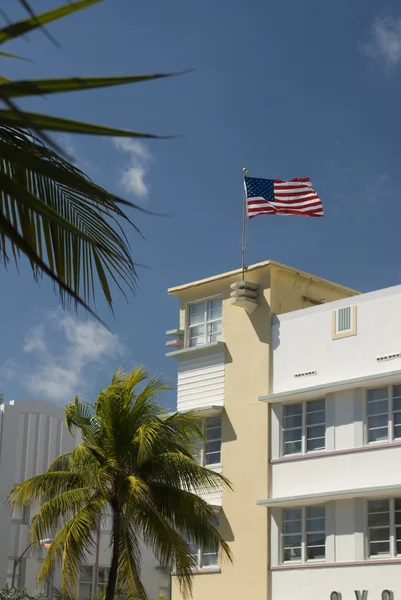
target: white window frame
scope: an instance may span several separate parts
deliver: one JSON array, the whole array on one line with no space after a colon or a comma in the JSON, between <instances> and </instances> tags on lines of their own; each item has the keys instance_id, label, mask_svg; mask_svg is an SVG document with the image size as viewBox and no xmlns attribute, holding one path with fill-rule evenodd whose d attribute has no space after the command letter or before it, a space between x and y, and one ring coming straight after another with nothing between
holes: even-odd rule
<instances>
[{"instance_id":1,"label":"white window frame","mask_svg":"<svg viewBox=\"0 0 401 600\"><path fill-rule=\"evenodd\" d=\"M202 421L202 430L206 438L206 423L208 419L219 418L221 427L221 431L220 438L212 438L208 440L206 439L200 441L199 445L193 454L194 457L200 465L209 468L213 468L221 466L222 439L222 416L223 415L219 414L208 417L205 417ZM215 441L220 441L220 461L216 463L212 463L206 464L206 443Z\"/></svg>"},{"instance_id":2,"label":"white window frame","mask_svg":"<svg viewBox=\"0 0 401 600\"><path fill-rule=\"evenodd\" d=\"M206 552L205 549L198 545L195 550L194 555L196 556L197 562L195 566L195 571L207 571L219 569L219 546L215 552ZM204 554L216 554L216 564L208 565L204 565ZM215 525L217 529L219 526L219 520L216 514L216 523Z\"/></svg>"},{"instance_id":3,"label":"white window frame","mask_svg":"<svg viewBox=\"0 0 401 600\"><path fill-rule=\"evenodd\" d=\"M366 518L365 529L365 556L367 560L379 560L385 558L400 558L401 552L397 555L396 546L395 502L396 498L377 498L373 497L366 500L365 505ZM389 553L378 554L370 555L370 538L369 515L369 502L376 500L389 501L389 527L390 531L389 540ZM377 526L378 529L381 526Z\"/></svg>"},{"instance_id":4,"label":"white window frame","mask_svg":"<svg viewBox=\"0 0 401 600\"><path fill-rule=\"evenodd\" d=\"M327 559L327 504L313 504L313 505L299 507L301 506L287 507L301 510L301 558L298 560L284 560L284 537L285 535L283 530L284 516L285 508L281 509L280 528L280 532L279 563L287 565L296 564L324 563ZM307 508L312 508L315 507L324 507L325 511L325 558L309 559L307 557L307 533L319 533L319 531L315 532L308 532L306 528L307 516Z\"/></svg>"},{"instance_id":5,"label":"white window frame","mask_svg":"<svg viewBox=\"0 0 401 600\"><path fill-rule=\"evenodd\" d=\"M13 507L12 511L11 518L12 523L29 525L30 523L30 508L27 504L20 509L16 507Z\"/></svg>"},{"instance_id":6,"label":"white window frame","mask_svg":"<svg viewBox=\"0 0 401 600\"><path fill-rule=\"evenodd\" d=\"M80 567L89 568L91 569L91 579L82 579L81 576L81 572L79 573L78 584L78 592L77 596L78 600L87 600L91 598L94 594L94 585L93 587L94 579L94 566L91 564L81 564ZM88 598L84 597L80 595L80 587L81 583L84 584L90 584L90 594Z\"/></svg>"},{"instance_id":7,"label":"white window frame","mask_svg":"<svg viewBox=\"0 0 401 600\"><path fill-rule=\"evenodd\" d=\"M400 396L394 396L394 387L401 386L401 384L394 384L396 385L384 386L377 386L365 389L364 408L364 441L365 445L377 445L396 442L397 441L401 441L401 437L394 437L394 412L399 413L401 410L394 411L394 397L399 398ZM387 412L387 439L369 441L368 409L368 392L383 388L387 388L388 407Z\"/></svg>"},{"instance_id":8,"label":"white window frame","mask_svg":"<svg viewBox=\"0 0 401 600\"><path fill-rule=\"evenodd\" d=\"M326 441L327 419L327 407L326 398L319 398L312 400L307 400L300 402L293 402L282 405L281 410L280 437L281 437L280 446L280 453L281 457L297 456L326 451ZM325 434L325 446L323 449L307 450L307 443L308 439L307 434L308 425L307 424L307 403L319 402L317 401L324 401L325 409L325 418L324 422ZM300 405L302 406L302 417L301 440L301 452L285 453L284 424L284 418L285 406ZM322 425L324 424L317 424L314 426Z\"/></svg>"},{"instance_id":9,"label":"white window frame","mask_svg":"<svg viewBox=\"0 0 401 600\"><path fill-rule=\"evenodd\" d=\"M110 572L110 566L104 566L100 565L98 569L98 588L97 593L95 590L95 594L104 591L105 594L107 586L108 581L108 577ZM102 570L105 569L107 573L106 581L101 583L100 578L100 571Z\"/></svg>"},{"instance_id":10,"label":"white window frame","mask_svg":"<svg viewBox=\"0 0 401 600\"><path fill-rule=\"evenodd\" d=\"M212 321L208 321L207 317L208 309L208 302L213 301L220 300L222 305L222 295L218 295L187 303L185 309L186 314L185 319L186 326L185 327L185 348L195 347L199 347L197 346L190 346L190 326L189 322L190 316L190 307L194 305L200 304L204 303L204 338L205 340L203 344L199 344L199 346L207 345L209 343L211 343L207 341L207 324L209 323L221 321L222 324L222 319L216 319Z\"/></svg>"}]
</instances>

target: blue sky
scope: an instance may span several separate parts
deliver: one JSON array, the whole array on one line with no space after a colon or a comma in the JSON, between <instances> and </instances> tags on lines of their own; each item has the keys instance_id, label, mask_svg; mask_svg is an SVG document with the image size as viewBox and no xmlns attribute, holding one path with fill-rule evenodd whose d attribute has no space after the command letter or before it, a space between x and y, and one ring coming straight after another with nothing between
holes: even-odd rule
<instances>
[{"instance_id":1,"label":"blue sky","mask_svg":"<svg viewBox=\"0 0 401 600\"><path fill-rule=\"evenodd\" d=\"M127 87L38 99L25 104L30 110L154 133L183 135L175 140L134 143L67 135L58 140L76 156L77 164L99 183L152 210L172 214L168 219L132 214L147 241L129 231L135 260L151 267L140 271L140 291L127 302L116 293L114 319L99 298L97 309L115 333L111 336L83 314L63 313L49 282L36 285L24 263L18 276L13 266L0 271L1 342L0 347L0 390L9 398L43 398L63 404L80 392L92 401L119 364L128 369L141 362L175 386L176 363L164 357L165 330L178 326L178 302L166 294L167 287L240 267L241 245L242 167L247 165L250 175L283 179L310 176L324 203L325 219L259 217L248 224L247 264L270 258L364 291L401 283L399 228L401 217L399 175L401 160L400 114L401 96L401 12L398 3L375 0L324 2L317 0L276 2L228 0L193 2L182 0L139 2L131 0L108 0L101 4L49 27L63 48L57 50L40 31L6 48L33 57L34 64L2 60L2 74L13 79L56 76L138 74L195 68L194 72L181 77ZM35 10L45 10L57 3L37 0ZM14 1L9 17L22 17ZM164 397L169 407L174 405L174 391Z\"/></svg>"}]
</instances>

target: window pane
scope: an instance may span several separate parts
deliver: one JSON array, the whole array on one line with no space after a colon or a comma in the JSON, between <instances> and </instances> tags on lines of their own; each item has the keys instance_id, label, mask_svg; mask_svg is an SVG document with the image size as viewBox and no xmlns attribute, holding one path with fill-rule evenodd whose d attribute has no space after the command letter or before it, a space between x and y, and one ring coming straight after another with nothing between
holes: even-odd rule
<instances>
[{"instance_id":1,"label":"window pane","mask_svg":"<svg viewBox=\"0 0 401 600\"><path fill-rule=\"evenodd\" d=\"M318 425L314 426L311 426L307 427L307 433L308 439L319 438L325 437L325 425Z\"/></svg>"},{"instance_id":2,"label":"window pane","mask_svg":"<svg viewBox=\"0 0 401 600\"><path fill-rule=\"evenodd\" d=\"M287 416L291 416L302 415L302 404L298 403L296 404L285 405L284 408L283 412L284 420Z\"/></svg>"},{"instance_id":3,"label":"window pane","mask_svg":"<svg viewBox=\"0 0 401 600\"><path fill-rule=\"evenodd\" d=\"M215 439L221 437L221 417L214 417L210 418L207 418L205 422L205 434L207 439Z\"/></svg>"},{"instance_id":4,"label":"window pane","mask_svg":"<svg viewBox=\"0 0 401 600\"><path fill-rule=\"evenodd\" d=\"M300 561L301 559L301 547L294 547L292 548L284 548L283 553L283 560L284 562L295 561Z\"/></svg>"},{"instance_id":5,"label":"window pane","mask_svg":"<svg viewBox=\"0 0 401 600\"><path fill-rule=\"evenodd\" d=\"M205 447L205 452L208 453L213 452L211 453L218 452L219 452L221 447L221 442L219 441L214 441L210 442L206 442Z\"/></svg>"},{"instance_id":6,"label":"window pane","mask_svg":"<svg viewBox=\"0 0 401 600\"><path fill-rule=\"evenodd\" d=\"M300 428L296 429L292 429L286 430L284 432L284 440L285 442L289 442L301 440L301 438L302 432Z\"/></svg>"},{"instance_id":7,"label":"window pane","mask_svg":"<svg viewBox=\"0 0 401 600\"><path fill-rule=\"evenodd\" d=\"M384 427L369 430L368 433L368 442L385 441L387 441L388 437L388 426Z\"/></svg>"},{"instance_id":8,"label":"window pane","mask_svg":"<svg viewBox=\"0 0 401 600\"><path fill-rule=\"evenodd\" d=\"M323 546L307 546L307 550L306 552L307 556L307 560L324 560L325 558L325 545L321 545Z\"/></svg>"},{"instance_id":9,"label":"window pane","mask_svg":"<svg viewBox=\"0 0 401 600\"><path fill-rule=\"evenodd\" d=\"M205 454L205 465L218 464L221 462L221 452L219 451L220 452L209 453Z\"/></svg>"},{"instance_id":10,"label":"window pane","mask_svg":"<svg viewBox=\"0 0 401 600\"><path fill-rule=\"evenodd\" d=\"M369 514L368 517L368 523L369 527L374 527L387 526L389 525L390 517L389 513L378 513L374 514Z\"/></svg>"},{"instance_id":11,"label":"window pane","mask_svg":"<svg viewBox=\"0 0 401 600\"><path fill-rule=\"evenodd\" d=\"M389 554L390 552L390 543L389 541L387 542L371 542L370 545L370 556L375 556L385 554Z\"/></svg>"},{"instance_id":12,"label":"window pane","mask_svg":"<svg viewBox=\"0 0 401 600\"><path fill-rule=\"evenodd\" d=\"M311 440L307 440L307 452L311 452L315 451L324 450L325 448L325 438L318 438Z\"/></svg>"},{"instance_id":13,"label":"window pane","mask_svg":"<svg viewBox=\"0 0 401 600\"><path fill-rule=\"evenodd\" d=\"M395 501L395 510L397 511L401 510L401 498L396 498Z\"/></svg>"},{"instance_id":14,"label":"window pane","mask_svg":"<svg viewBox=\"0 0 401 600\"><path fill-rule=\"evenodd\" d=\"M388 388L386 387L381 387L383 388L378 388L370 390L367 391L367 396L368 402L384 399L388 399Z\"/></svg>"},{"instance_id":15,"label":"window pane","mask_svg":"<svg viewBox=\"0 0 401 600\"><path fill-rule=\"evenodd\" d=\"M375 401L368 401L367 408L367 413L369 416L376 415L381 415L386 414L387 416L388 408L388 401L386 398L385 400Z\"/></svg>"},{"instance_id":16,"label":"window pane","mask_svg":"<svg viewBox=\"0 0 401 600\"><path fill-rule=\"evenodd\" d=\"M389 540L390 534L390 529L387 527L377 527L379 528L374 528L370 529L370 541L373 542L384 542Z\"/></svg>"},{"instance_id":17,"label":"window pane","mask_svg":"<svg viewBox=\"0 0 401 600\"><path fill-rule=\"evenodd\" d=\"M284 445L284 453L285 455L289 454L300 453L301 451L301 442L300 440L297 442L285 442Z\"/></svg>"},{"instance_id":18,"label":"window pane","mask_svg":"<svg viewBox=\"0 0 401 600\"><path fill-rule=\"evenodd\" d=\"M298 414L300 415L290 415L284 418L283 423L283 425L285 429L290 428L302 428L302 414Z\"/></svg>"},{"instance_id":19,"label":"window pane","mask_svg":"<svg viewBox=\"0 0 401 600\"><path fill-rule=\"evenodd\" d=\"M99 584L106 583L107 583L110 569L107 567L100 567L99 570Z\"/></svg>"},{"instance_id":20,"label":"window pane","mask_svg":"<svg viewBox=\"0 0 401 600\"><path fill-rule=\"evenodd\" d=\"M283 519L284 521L291 520L301 520L302 514L302 512L300 508L288 508L283 511Z\"/></svg>"},{"instance_id":21,"label":"window pane","mask_svg":"<svg viewBox=\"0 0 401 600\"><path fill-rule=\"evenodd\" d=\"M283 522L283 534L297 534L301 533L302 528L302 524L301 520L297 521L287 521Z\"/></svg>"},{"instance_id":22,"label":"window pane","mask_svg":"<svg viewBox=\"0 0 401 600\"><path fill-rule=\"evenodd\" d=\"M397 425L401 425L401 411L399 412L394 412L394 424Z\"/></svg>"},{"instance_id":23,"label":"window pane","mask_svg":"<svg viewBox=\"0 0 401 600\"><path fill-rule=\"evenodd\" d=\"M401 410L401 397L393 397L393 409L397 411L400 410Z\"/></svg>"},{"instance_id":24,"label":"window pane","mask_svg":"<svg viewBox=\"0 0 401 600\"><path fill-rule=\"evenodd\" d=\"M79 599L82 600L87 600L91 597L92 591L92 587L90 583L80 583L79 586Z\"/></svg>"},{"instance_id":25,"label":"window pane","mask_svg":"<svg viewBox=\"0 0 401 600\"><path fill-rule=\"evenodd\" d=\"M201 303L198 303L189 305L189 324L190 326L199 324L204 323L205 309L205 305L202 301Z\"/></svg>"},{"instance_id":26,"label":"window pane","mask_svg":"<svg viewBox=\"0 0 401 600\"><path fill-rule=\"evenodd\" d=\"M283 561L299 561L301 558L301 536L299 535L297 536L283 536Z\"/></svg>"},{"instance_id":27,"label":"window pane","mask_svg":"<svg viewBox=\"0 0 401 600\"><path fill-rule=\"evenodd\" d=\"M325 412L324 410L322 411L318 411L312 412L307 414L307 425L315 425L325 423Z\"/></svg>"},{"instance_id":28,"label":"window pane","mask_svg":"<svg viewBox=\"0 0 401 600\"><path fill-rule=\"evenodd\" d=\"M313 412L320 411L325 411L325 401L323 398L322 400L310 401L307 402L307 413L309 414Z\"/></svg>"},{"instance_id":29,"label":"window pane","mask_svg":"<svg viewBox=\"0 0 401 600\"><path fill-rule=\"evenodd\" d=\"M202 566L207 567L216 566L217 568L218 564L218 544L215 544L215 545L209 548L205 548L202 553Z\"/></svg>"},{"instance_id":30,"label":"window pane","mask_svg":"<svg viewBox=\"0 0 401 600\"><path fill-rule=\"evenodd\" d=\"M313 532L318 531L324 531L325 529L325 518L323 517L324 518L312 519L307 520L307 524L306 527L307 531Z\"/></svg>"},{"instance_id":31,"label":"window pane","mask_svg":"<svg viewBox=\"0 0 401 600\"><path fill-rule=\"evenodd\" d=\"M221 319L222 317L222 300L220 299L216 299L214 300L208 301L207 306L207 318L208 320Z\"/></svg>"},{"instance_id":32,"label":"window pane","mask_svg":"<svg viewBox=\"0 0 401 600\"><path fill-rule=\"evenodd\" d=\"M393 388L393 398L399 397L397 398L400 398L401 396L401 385L394 385Z\"/></svg>"},{"instance_id":33,"label":"window pane","mask_svg":"<svg viewBox=\"0 0 401 600\"><path fill-rule=\"evenodd\" d=\"M80 570L80 580L85 581L92 581L92 566L81 565Z\"/></svg>"},{"instance_id":34,"label":"window pane","mask_svg":"<svg viewBox=\"0 0 401 600\"><path fill-rule=\"evenodd\" d=\"M389 511L389 501L388 499L384 499L382 500L375 500L369 501L368 506L369 513L377 513Z\"/></svg>"},{"instance_id":35,"label":"window pane","mask_svg":"<svg viewBox=\"0 0 401 600\"><path fill-rule=\"evenodd\" d=\"M306 512L307 519L320 518L325 518L325 506L323 505L314 505L316 506L311 506L307 507Z\"/></svg>"}]
</instances>

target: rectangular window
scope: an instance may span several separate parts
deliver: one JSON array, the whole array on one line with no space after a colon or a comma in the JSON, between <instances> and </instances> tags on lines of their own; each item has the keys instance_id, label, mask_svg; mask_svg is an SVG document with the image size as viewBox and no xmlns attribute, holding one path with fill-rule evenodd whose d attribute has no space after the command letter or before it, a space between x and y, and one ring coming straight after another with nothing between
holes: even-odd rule
<instances>
[{"instance_id":1,"label":"rectangular window","mask_svg":"<svg viewBox=\"0 0 401 600\"><path fill-rule=\"evenodd\" d=\"M315 505L313 506L292 508L284 509L282 515L282 562L301 562L320 561L325 560L326 536L325 509L325 505Z\"/></svg>"},{"instance_id":2,"label":"rectangular window","mask_svg":"<svg viewBox=\"0 0 401 600\"><path fill-rule=\"evenodd\" d=\"M216 465L221 463L222 424L221 416L220 416L206 418L204 419L203 430L205 437L205 441L194 445L193 451L193 455L196 461L203 466L209 466Z\"/></svg>"},{"instance_id":3,"label":"rectangular window","mask_svg":"<svg viewBox=\"0 0 401 600\"><path fill-rule=\"evenodd\" d=\"M366 419L367 443L394 441L401 438L401 385L393 385L395 386L384 387L367 390L366 395Z\"/></svg>"},{"instance_id":4,"label":"rectangular window","mask_svg":"<svg viewBox=\"0 0 401 600\"><path fill-rule=\"evenodd\" d=\"M325 432L326 428L325 405L325 399L322 399L294 404L284 405L283 410L282 436L283 440L283 455L306 453L325 449Z\"/></svg>"},{"instance_id":5,"label":"rectangular window","mask_svg":"<svg viewBox=\"0 0 401 600\"><path fill-rule=\"evenodd\" d=\"M205 569L212 569L218 567L218 559L219 547L218 543L214 544L211 546L202 548L195 543L187 539L187 541L191 549L191 553L194 558L195 568L196 570ZM217 529L219 525L219 522L217 518L213 524Z\"/></svg>"},{"instance_id":6,"label":"rectangular window","mask_svg":"<svg viewBox=\"0 0 401 600\"><path fill-rule=\"evenodd\" d=\"M187 318L188 322L187 333L187 346L192 347L219 341L222 339L222 299L213 299L205 301L189 304Z\"/></svg>"},{"instance_id":7,"label":"rectangular window","mask_svg":"<svg viewBox=\"0 0 401 600\"><path fill-rule=\"evenodd\" d=\"M98 577L98 581L99 591L105 594L108 581L108 580L110 569L109 567L99 567Z\"/></svg>"},{"instance_id":8,"label":"rectangular window","mask_svg":"<svg viewBox=\"0 0 401 600\"><path fill-rule=\"evenodd\" d=\"M78 596L79 600L89 600L92 595L93 568L92 566L85 565L81 565L80 569L79 584L79 591Z\"/></svg>"},{"instance_id":9,"label":"rectangular window","mask_svg":"<svg viewBox=\"0 0 401 600\"><path fill-rule=\"evenodd\" d=\"M373 557L389 556L393 557L401 555L401 497L394 499L384 499L372 500L368 502L368 556Z\"/></svg>"},{"instance_id":10,"label":"rectangular window","mask_svg":"<svg viewBox=\"0 0 401 600\"><path fill-rule=\"evenodd\" d=\"M29 525L30 521L30 510L29 506L26 505L21 509L14 507L12 509L11 519L13 523Z\"/></svg>"}]
</instances>

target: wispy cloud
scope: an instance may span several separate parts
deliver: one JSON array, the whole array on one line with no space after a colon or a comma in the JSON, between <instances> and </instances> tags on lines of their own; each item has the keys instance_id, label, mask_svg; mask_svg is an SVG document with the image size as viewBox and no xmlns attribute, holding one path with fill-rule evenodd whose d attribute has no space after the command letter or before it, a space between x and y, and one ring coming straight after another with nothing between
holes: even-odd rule
<instances>
[{"instance_id":1,"label":"wispy cloud","mask_svg":"<svg viewBox=\"0 0 401 600\"><path fill-rule=\"evenodd\" d=\"M119 170L119 181L120 185L127 193L131 193L140 198L144 199L148 197L149 190L145 178L148 172L152 157L151 153L142 141L120 138L114 138L113 143L120 152L126 154L127 165Z\"/></svg>"},{"instance_id":2,"label":"wispy cloud","mask_svg":"<svg viewBox=\"0 0 401 600\"><path fill-rule=\"evenodd\" d=\"M48 314L46 322L31 328L26 334L23 349L25 353L35 353L36 362L34 371L28 372L24 366L22 384L30 394L58 403L65 403L73 398L76 394L85 392L94 368L99 368L110 359L123 355L124 349L117 335L109 332L96 322L78 320L61 312ZM55 336L57 340L56 350L54 346L54 340Z\"/></svg>"},{"instance_id":3,"label":"wispy cloud","mask_svg":"<svg viewBox=\"0 0 401 600\"><path fill-rule=\"evenodd\" d=\"M377 17L373 22L371 30L371 38L369 42L362 46L362 51L369 56L383 60L387 67L398 67L401 63L401 17L396 19L392 19L388 17Z\"/></svg>"}]
</instances>

